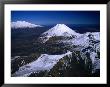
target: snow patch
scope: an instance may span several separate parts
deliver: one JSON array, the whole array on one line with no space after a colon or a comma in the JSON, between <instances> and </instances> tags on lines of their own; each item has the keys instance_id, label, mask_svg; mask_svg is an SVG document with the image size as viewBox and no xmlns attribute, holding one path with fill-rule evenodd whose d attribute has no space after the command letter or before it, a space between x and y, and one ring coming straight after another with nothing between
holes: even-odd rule
<instances>
[{"instance_id":1,"label":"snow patch","mask_svg":"<svg viewBox=\"0 0 110 87\"><path fill-rule=\"evenodd\" d=\"M96 69L100 69L100 60L101 59L97 58L97 53L93 52L91 52L90 55L90 57L92 61L92 73L95 73Z\"/></svg>"}]
</instances>

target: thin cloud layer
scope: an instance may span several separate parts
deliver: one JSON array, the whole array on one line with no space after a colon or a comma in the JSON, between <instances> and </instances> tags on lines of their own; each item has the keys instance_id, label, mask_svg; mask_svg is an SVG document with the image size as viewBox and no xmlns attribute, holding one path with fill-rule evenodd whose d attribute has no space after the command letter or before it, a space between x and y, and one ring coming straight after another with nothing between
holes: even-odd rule
<instances>
[{"instance_id":1,"label":"thin cloud layer","mask_svg":"<svg viewBox=\"0 0 110 87\"><path fill-rule=\"evenodd\" d=\"M41 27L43 26L34 24L24 21L17 21L15 22L11 22L11 28L30 28Z\"/></svg>"}]
</instances>

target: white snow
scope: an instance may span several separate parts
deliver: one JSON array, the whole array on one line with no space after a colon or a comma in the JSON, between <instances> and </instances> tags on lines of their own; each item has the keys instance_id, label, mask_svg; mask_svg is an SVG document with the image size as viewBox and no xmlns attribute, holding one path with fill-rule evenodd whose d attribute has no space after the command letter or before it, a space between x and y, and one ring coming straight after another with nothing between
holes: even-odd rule
<instances>
[{"instance_id":1,"label":"white snow","mask_svg":"<svg viewBox=\"0 0 110 87\"><path fill-rule=\"evenodd\" d=\"M100 69L100 59L99 58L95 58L97 57L97 53L93 52L91 52L90 55L90 57L92 61L92 73L93 73L97 70L95 69Z\"/></svg>"},{"instance_id":2,"label":"white snow","mask_svg":"<svg viewBox=\"0 0 110 87\"><path fill-rule=\"evenodd\" d=\"M67 36L78 35L78 33L77 33L70 28L64 24L57 24L57 25L45 32L42 34L45 34L49 36L65 36L63 35Z\"/></svg>"},{"instance_id":3,"label":"white snow","mask_svg":"<svg viewBox=\"0 0 110 87\"><path fill-rule=\"evenodd\" d=\"M11 22L11 28L30 28L41 27L43 26L34 24L24 21L17 21L15 22Z\"/></svg>"},{"instance_id":4,"label":"white snow","mask_svg":"<svg viewBox=\"0 0 110 87\"><path fill-rule=\"evenodd\" d=\"M23 66L19 68L19 70L15 72L12 76L20 76L18 77L23 76L27 76L28 74L29 73L42 71L47 70L48 71L53 68L53 67L59 60L60 59L67 55L67 56L71 56L72 52L68 51L67 53L59 55L53 55L43 54L35 61Z\"/></svg>"},{"instance_id":5,"label":"white snow","mask_svg":"<svg viewBox=\"0 0 110 87\"><path fill-rule=\"evenodd\" d=\"M90 46L95 50L93 52L89 50L91 49L88 49L87 52L90 53L90 58L92 62L92 73L95 73L96 71L96 69L100 69L100 59L96 57L98 56L97 52L100 52L100 32L88 32L83 34L79 37L75 38L69 40L61 41L67 44L74 45L78 46L76 50L79 48L81 49L79 50L89 47ZM93 43L93 45L91 45L91 41L89 40L95 41L99 41L99 43ZM85 58L87 58L83 56L85 56L85 53L83 53L81 54L82 58ZM86 64L88 59L82 59L85 60L85 64ZM90 34L92 38L89 37ZM79 47L82 46L82 48Z\"/></svg>"},{"instance_id":6,"label":"white snow","mask_svg":"<svg viewBox=\"0 0 110 87\"><path fill-rule=\"evenodd\" d=\"M90 55L91 61L92 59L92 63L93 65L95 61L95 57L97 56L97 53L93 52L91 52Z\"/></svg>"},{"instance_id":7,"label":"white snow","mask_svg":"<svg viewBox=\"0 0 110 87\"><path fill-rule=\"evenodd\" d=\"M44 36L39 38L43 38L46 37L46 39L43 39L45 43L47 40L49 40L50 37L55 36L62 36L66 37L64 36L73 37L71 36L78 37L82 35L78 33L77 33L73 30L64 24L57 24L57 25L45 32L40 36Z\"/></svg>"},{"instance_id":8,"label":"white snow","mask_svg":"<svg viewBox=\"0 0 110 87\"><path fill-rule=\"evenodd\" d=\"M68 37L75 36L75 38L64 40L62 40L62 42L72 45L76 45L80 47L81 45L82 49L83 49L91 45L90 39L91 40L96 41L100 41L100 32L89 32L82 34L77 33L73 30L64 24L57 24L57 25L47 31L42 34L42 37L39 38L43 39L44 44L47 40L49 40L50 37L57 36L66 36ZM19 70L14 73L13 76L27 76L34 72L38 72L47 70L48 71L53 68L54 65L57 64L58 61L62 58L67 55L70 56L71 56L72 52L68 51L67 53L59 55L55 55L41 54L41 56L35 61L23 66L19 68ZM92 51L88 50L89 54L90 52L90 56L92 63L92 69L93 67L92 73L94 73L96 69L100 69L100 60L101 59L97 58L97 53L95 52L100 51L100 43L93 43L93 44L92 48L96 51ZM87 60L86 58L85 60L85 65L87 61ZM78 57L77 60L79 61ZM33 26L35 26L34 24ZM87 57L83 57L85 58ZM28 23L27 24L28 26Z\"/></svg>"},{"instance_id":9,"label":"white snow","mask_svg":"<svg viewBox=\"0 0 110 87\"><path fill-rule=\"evenodd\" d=\"M88 36L89 34L93 35L94 40L99 40L100 42L100 32L94 32L90 33L92 32L88 32L84 34L80 34L80 36L72 39L70 40L66 40L62 42L66 43L70 44L69 43L74 45L81 46L85 46L86 47L90 45L90 41L89 43L90 38Z\"/></svg>"},{"instance_id":10,"label":"white snow","mask_svg":"<svg viewBox=\"0 0 110 87\"><path fill-rule=\"evenodd\" d=\"M91 33L94 37L95 40L100 40L100 32L93 32L95 33Z\"/></svg>"}]
</instances>

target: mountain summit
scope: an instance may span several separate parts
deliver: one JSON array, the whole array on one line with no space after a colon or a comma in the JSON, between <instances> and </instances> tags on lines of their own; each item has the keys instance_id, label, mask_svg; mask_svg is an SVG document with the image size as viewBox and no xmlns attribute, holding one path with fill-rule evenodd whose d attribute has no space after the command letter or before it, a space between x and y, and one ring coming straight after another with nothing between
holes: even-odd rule
<instances>
[{"instance_id":1,"label":"mountain summit","mask_svg":"<svg viewBox=\"0 0 110 87\"><path fill-rule=\"evenodd\" d=\"M68 37L75 37L73 38L81 36L81 34L77 33L73 30L64 24L58 24L56 25L52 28L42 34L40 38L44 43L48 40L49 40L50 37L58 36L57 37L59 36Z\"/></svg>"},{"instance_id":2,"label":"mountain summit","mask_svg":"<svg viewBox=\"0 0 110 87\"><path fill-rule=\"evenodd\" d=\"M15 54L18 54L14 56L11 59L11 66L12 64L11 71L11 76L14 77L74 77L79 76L77 77L82 77L87 76L85 77L92 76L100 76L100 32L87 32L82 34L75 32L75 31L64 24L57 24L57 25L53 27L45 32L41 34L41 36L36 39L36 36L33 36L31 41L27 41L31 39L29 37L25 38L22 39L24 40L20 40L20 38L17 38L21 41L24 42L25 39L27 43L31 45L25 46L24 47L25 42L22 46L22 43L20 44L21 50L19 48L18 50L22 51ZM25 57L20 55L21 54L28 54ZM14 46L17 46L17 44L15 43L16 45ZM23 52L26 51L27 53ZM27 51L28 48L28 53ZM29 52L29 57L28 55ZM34 45L33 43L34 41ZM23 47L23 51L22 49Z\"/></svg>"},{"instance_id":3,"label":"mountain summit","mask_svg":"<svg viewBox=\"0 0 110 87\"><path fill-rule=\"evenodd\" d=\"M48 36L67 36L78 35L78 33L77 33L70 28L64 24L57 24L57 25L47 31L43 33L44 37L45 35Z\"/></svg>"}]
</instances>

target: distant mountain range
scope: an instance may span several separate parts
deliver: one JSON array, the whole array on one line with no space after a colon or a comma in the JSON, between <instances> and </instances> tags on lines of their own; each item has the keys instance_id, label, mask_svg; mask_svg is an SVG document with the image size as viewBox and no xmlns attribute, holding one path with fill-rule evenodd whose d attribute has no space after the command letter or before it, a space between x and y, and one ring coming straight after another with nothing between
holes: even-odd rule
<instances>
[{"instance_id":1,"label":"distant mountain range","mask_svg":"<svg viewBox=\"0 0 110 87\"><path fill-rule=\"evenodd\" d=\"M15 21L17 22L12 22L11 24L11 28L16 28L14 29L21 28L31 28L42 27L44 26L34 24L24 21Z\"/></svg>"}]
</instances>

